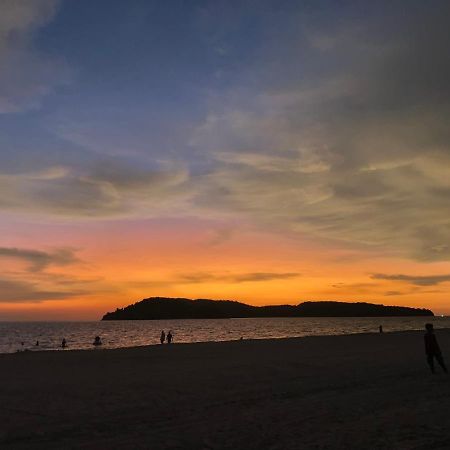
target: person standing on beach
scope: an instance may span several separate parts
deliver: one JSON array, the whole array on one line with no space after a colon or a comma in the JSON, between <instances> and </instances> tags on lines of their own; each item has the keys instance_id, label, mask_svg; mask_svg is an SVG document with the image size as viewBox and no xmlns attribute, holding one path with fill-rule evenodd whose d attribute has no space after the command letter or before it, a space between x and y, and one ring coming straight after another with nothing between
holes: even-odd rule
<instances>
[{"instance_id":1,"label":"person standing on beach","mask_svg":"<svg viewBox=\"0 0 450 450\"><path fill-rule=\"evenodd\" d=\"M67 344L66 340L67 339L63 338L61 344L61 346L63 349L66 348Z\"/></svg>"},{"instance_id":2,"label":"person standing on beach","mask_svg":"<svg viewBox=\"0 0 450 450\"><path fill-rule=\"evenodd\" d=\"M161 331L160 340L161 344L164 344L165 340L165 334L164 330Z\"/></svg>"},{"instance_id":3,"label":"person standing on beach","mask_svg":"<svg viewBox=\"0 0 450 450\"><path fill-rule=\"evenodd\" d=\"M435 373L434 358L435 358L446 374L448 372L441 351L434 332L433 324L428 323L425 325L426 331L424 338L425 346L425 350L427 357L427 361L433 374Z\"/></svg>"},{"instance_id":4,"label":"person standing on beach","mask_svg":"<svg viewBox=\"0 0 450 450\"><path fill-rule=\"evenodd\" d=\"M167 340L168 344L171 344L173 337L172 333L170 330L167 335Z\"/></svg>"}]
</instances>

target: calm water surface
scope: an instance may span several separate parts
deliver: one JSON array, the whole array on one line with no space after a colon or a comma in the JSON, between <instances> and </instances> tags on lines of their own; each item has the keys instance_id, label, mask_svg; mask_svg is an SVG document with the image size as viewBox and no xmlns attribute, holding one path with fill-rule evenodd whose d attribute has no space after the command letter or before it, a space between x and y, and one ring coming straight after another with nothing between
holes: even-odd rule
<instances>
[{"instance_id":1,"label":"calm water surface","mask_svg":"<svg viewBox=\"0 0 450 450\"><path fill-rule=\"evenodd\" d=\"M378 327L381 323L385 332L394 331L423 329L425 322L432 322L436 328L450 328L450 317L389 317L373 318L264 318L173 320L147 321L63 322L0 322L0 353L10 353L25 349L34 351L47 350L60 350L61 339L66 338L68 349L93 349L93 340L96 335L102 336L103 348L113 348L159 344L159 336L162 329L166 331L172 330L174 337L174 343L184 343L208 341L224 341L240 339L255 339L297 337L312 335L330 335L372 332L378 332ZM39 339L39 347L34 346Z\"/></svg>"}]
</instances>

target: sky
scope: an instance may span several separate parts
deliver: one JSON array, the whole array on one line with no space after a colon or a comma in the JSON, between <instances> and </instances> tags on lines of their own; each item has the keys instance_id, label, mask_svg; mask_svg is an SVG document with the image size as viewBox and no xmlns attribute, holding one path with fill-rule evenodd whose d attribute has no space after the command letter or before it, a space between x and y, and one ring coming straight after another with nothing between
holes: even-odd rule
<instances>
[{"instance_id":1,"label":"sky","mask_svg":"<svg viewBox=\"0 0 450 450\"><path fill-rule=\"evenodd\" d=\"M232 299L255 305L297 303L309 300L357 301L431 308L436 314L450 314L450 42L448 1L400 1L170 0L0 0L0 320L98 320L104 313L151 296Z\"/></svg>"}]
</instances>

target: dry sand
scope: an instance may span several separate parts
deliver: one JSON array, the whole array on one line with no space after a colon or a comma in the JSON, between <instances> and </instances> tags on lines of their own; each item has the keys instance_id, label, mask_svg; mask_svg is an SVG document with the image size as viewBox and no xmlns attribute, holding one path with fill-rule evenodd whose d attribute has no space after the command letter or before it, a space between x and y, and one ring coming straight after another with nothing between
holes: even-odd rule
<instances>
[{"instance_id":1,"label":"dry sand","mask_svg":"<svg viewBox=\"0 0 450 450\"><path fill-rule=\"evenodd\" d=\"M166 345L115 350L47 352L0 355L0 449L9 449L227 449L240 450L263 449L450 449L450 378L441 373L431 376L424 358L422 332L399 333L234 342ZM450 362L450 330L437 330L438 339Z\"/></svg>"}]
</instances>

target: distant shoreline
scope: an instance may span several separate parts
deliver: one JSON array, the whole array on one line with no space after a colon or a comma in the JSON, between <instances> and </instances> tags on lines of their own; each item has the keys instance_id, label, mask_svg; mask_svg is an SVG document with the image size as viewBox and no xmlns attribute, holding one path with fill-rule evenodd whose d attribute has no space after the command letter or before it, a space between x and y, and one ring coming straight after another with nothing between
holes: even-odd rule
<instances>
[{"instance_id":1,"label":"distant shoreline","mask_svg":"<svg viewBox=\"0 0 450 450\"><path fill-rule=\"evenodd\" d=\"M354 316L348 315L350 316L271 316L237 317L197 317L175 318L140 319L114 319L82 321L75 321L72 323L95 322L124 322L122 321L137 322L139 321L144 322L173 321L183 321L190 320L194 321L209 320L215 320L256 319L325 319L390 319L413 318L448 318L450 315L408 315L398 316L394 315L376 316ZM52 321L62 323L66 321ZM28 321L29 323L33 323L32 321ZM24 324L28 322L20 322ZM41 322L42 323L46 323L45 321ZM11 321L12 324L15 321ZM70 323L72 322L68 321L66 322Z\"/></svg>"},{"instance_id":2,"label":"distant shoreline","mask_svg":"<svg viewBox=\"0 0 450 450\"><path fill-rule=\"evenodd\" d=\"M110 319L106 321L101 319L65 320L0 320L0 324L5 323L5 324L12 323L24 324L41 323L43 324L48 323L91 323L114 322L122 322L127 320L131 322L138 321L147 321L152 322L171 320L171 321L186 320L218 320L241 319L280 319L284 318L295 319L312 319L317 318L330 319L334 318L339 319L351 318L360 319L368 318L366 319L386 319L393 318L393 319L418 317L441 318L450 318L450 315L435 314L431 316L407 315L403 316L285 316L243 317L204 318L187 318L141 319Z\"/></svg>"},{"instance_id":3,"label":"distant shoreline","mask_svg":"<svg viewBox=\"0 0 450 450\"><path fill-rule=\"evenodd\" d=\"M285 318L296 317L399 317L435 316L430 309L399 306L389 306L364 302L312 301L303 302L297 305L277 305L255 306L232 300L191 299L185 298L151 297L108 313L102 317L102 321L117 320L200 319L241 318L281 317Z\"/></svg>"}]
</instances>

